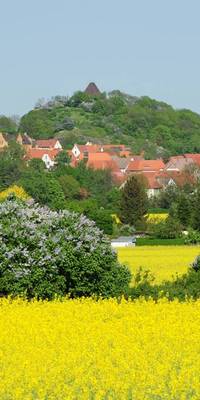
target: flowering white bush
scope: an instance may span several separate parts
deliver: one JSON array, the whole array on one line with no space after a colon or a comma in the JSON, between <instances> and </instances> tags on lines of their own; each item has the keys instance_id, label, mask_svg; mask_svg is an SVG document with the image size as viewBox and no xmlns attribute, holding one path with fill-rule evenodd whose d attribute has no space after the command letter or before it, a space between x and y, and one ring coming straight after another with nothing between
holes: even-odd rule
<instances>
[{"instance_id":1,"label":"flowering white bush","mask_svg":"<svg viewBox=\"0 0 200 400\"><path fill-rule=\"evenodd\" d=\"M130 272L118 263L116 255L111 249L109 241L103 233L96 227L94 222L90 221L84 216L64 210L59 212L51 211L46 207L41 207L30 202L26 204L16 201L6 201L0 204L0 292L4 294L25 294L29 297L51 298L55 295L69 294L73 296L91 295L114 296L122 294L126 289L130 281Z\"/></svg>"}]
</instances>

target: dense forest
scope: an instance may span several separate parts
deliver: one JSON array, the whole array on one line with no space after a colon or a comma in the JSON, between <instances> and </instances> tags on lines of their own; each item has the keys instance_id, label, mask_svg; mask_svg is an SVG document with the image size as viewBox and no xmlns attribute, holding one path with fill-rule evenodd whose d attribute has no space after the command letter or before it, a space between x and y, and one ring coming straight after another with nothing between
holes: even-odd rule
<instances>
[{"instance_id":1,"label":"dense forest","mask_svg":"<svg viewBox=\"0 0 200 400\"><path fill-rule=\"evenodd\" d=\"M24 115L18 123L5 117L0 117L0 130L7 131L13 133L16 129L22 132L26 132L34 138L43 138L58 137L66 149L72 146L74 142L83 143L89 140L94 142L113 143L124 143L131 147L134 153L139 153L144 150L146 158L167 157L173 154L177 154L189 152L200 152L200 115L189 110L184 109L180 110L176 110L171 106L163 102L157 101L145 96L138 98L116 90L107 94L91 95L84 92L76 92L72 97L62 96L56 96L49 100L40 99L33 110Z\"/></svg>"}]
</instances>

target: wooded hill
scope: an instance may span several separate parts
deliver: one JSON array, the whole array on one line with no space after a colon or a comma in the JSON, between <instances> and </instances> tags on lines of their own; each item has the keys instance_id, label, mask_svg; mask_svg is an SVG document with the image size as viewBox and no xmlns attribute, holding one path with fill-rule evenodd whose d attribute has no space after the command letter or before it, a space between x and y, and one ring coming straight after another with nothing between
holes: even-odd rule
<instances>
[{"instance_id":1,"label":"wooded hill","mask_svg":"<svg viewBox=\"0 0 200 400\"><path fill-rule=\"evenodd\" d=\"M33 138L44 138L57 137L62 140L62 144L67 148L71 147L75 142L84 143L87 141L106 143L122 143L126 144L132 148L133 153L139 153L144 149L146 158L167 157L172 155L190 152L200 152L200 115L189 110L184 109L180 110L176 110L171 106L163 102L157 101L148 97L135 97L116 90L107 94L103 93L91 94L84 92L77 92L70 98L63 96L56 96L49 101L40 100L36 105L35 109L29 112L20 119L19 131L26 132Z\"/></svg>"}]
</instances>

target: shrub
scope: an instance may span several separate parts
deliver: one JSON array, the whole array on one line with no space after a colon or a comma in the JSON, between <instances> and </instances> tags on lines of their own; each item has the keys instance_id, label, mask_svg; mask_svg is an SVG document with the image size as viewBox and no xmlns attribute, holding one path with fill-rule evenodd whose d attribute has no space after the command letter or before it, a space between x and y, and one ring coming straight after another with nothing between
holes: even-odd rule
<instances>
[{"instance_id":1,"label":"shrub","mask_svg":"<svg viewBox=\"0 0 200 400\"><path fill-rule=\"evenodd\" d=\"M80 197L80 186L78 181L72 176L69 175L59 176L58 180L61 186L64 193L66 199L71 199L76 198L76 199Z\"/></svg>"},{"instance_id":2,"label":"shrub","mask_svg":"<svg viewBox=\"0 0 200 400\"><path fill-rule=\"evenodd\" d=\"M131 226L127 224L122 224L124 225L120 225L119 230L119 234L122 236L131 236L135 234L135 230L134 226Z\"/></svg>"},{"instance_id":3,"label":"shrub","mask_svg":"<svg viewBox=\"0 0 200 400\"><path fill-rule=\"evenodd\" d=\"M173 239L181 237L182 233L181 232L181 226L179 222L174 218L169 216L167 219L160 222L156 224L152 224L152 231L153 237L161 239Z\"/></svg>"},{"instance_id":4,"label":"shrub","mask_svg":"<svg viewBox=\"0 0 200 400\"><path fill-rule=\"evenodd\" d=\"M92 220L95 221L95 222L99 229L103 230L105 234L112 235L113 231L113 220L109 210L101 209L94 209L90 211L86 211L86 215Z\"/></svg>"},{"instance_id":5,"label":"shrub","mask_svg":"<svg viewBox=\"0 0 200 400\"><path fill-rule=\"evenodd\" d=\"M200 232L196 231L192 229L191 228L188 232L188 234L185 239L185 243L188 244L196 244L200 243Z\"/></svg>"},{"instance_id":6,"label":"shrub","mask_svg":"<svg viewBox=\"0 0 200 400\"><path fill-rule=\"evenodd\" d=\"M145 271L141 269L137 272L133 278L133 287L129 289L129 294L133 300L141 296L147 298L152 298L155 300L166 297L170 300L178 299L180 301L184 301L187 299L193 299L195 300L200 298L200 256L198 256L193 263L189 271L181 276L175 276L172 281L165 281L160 284L154 284L154 280L153 277L149 271Z\"/></svg>"},{"instance_id":7,"label":"shrub","mask_svg":"<svg viewBox=\"0 0 200 400\"><path fill-rule=\"evenodd\" d=\"M95 224L84 216L64 210L59 212L51 211L47 208L32 204L24 204L18 201L6 201L0 205L0 292L4 295L12 294L17 295L25 294L29 298L51 298L56 295L87 296L94 295L106 297L113 296L118 296L125 292L128 287L131 277L129 270L118 263L116 253L112 250L108 240Z\"/></svg>"},{"instance_id":8,"label":"shrub","mask_svg":"<svg viewBox=\"0 0 200 400\"><path fill-rule=\"evenodd\" d=\"M192 267L194 271L200 271L200 256L197 256L193 263L192 262Z\"/></svg>"},{"instance_id":9,"label":"shrub","mask_svg":"<svg viewBox=\"0 0 200 400\"><path fill-rule=\"evenodd\" d=\"M181 246L185 244L185 239L181 237L182 238L168 239L163 239L148 237L140 237L138 238L137 239L137 243L136 241L137 246L174 246L181 245Z\"/></svg>"},{"instance_id":10,"label":"shrub","mask_svg":"<svg viewBox=\"0 0 200 400\"><path fill-rule=\"evenodd\" d=\"M23 175L22 179L20 180L20 184L24 187L28 194L33 197L35 201L43 205L46 205L52 209L58 210L65 208L65 197L61 186L58 180L52 175L45 172L37 171L32 170L34 169L28 169Z\"/></svg>"}]
</instances>

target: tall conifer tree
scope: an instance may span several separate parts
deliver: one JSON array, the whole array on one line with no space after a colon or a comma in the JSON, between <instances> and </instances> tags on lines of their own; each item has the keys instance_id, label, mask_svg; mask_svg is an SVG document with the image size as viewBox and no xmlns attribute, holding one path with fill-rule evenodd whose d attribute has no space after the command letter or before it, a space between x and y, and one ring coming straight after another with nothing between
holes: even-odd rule
<instances>
[{"instance_id":1,"label":"tall conifer tree","mask_svg":"<svg viewBox=\"0 0 200 400\"><path fill-rule=\"evenodd\" d=\"M125 185L122 193L121 206L121 218L122 222L135 226L142 221L148 209L148 200L146 188L146 183L145 178L141 175L132 175L127 181Z\"/></svg>"}]
</instances>

